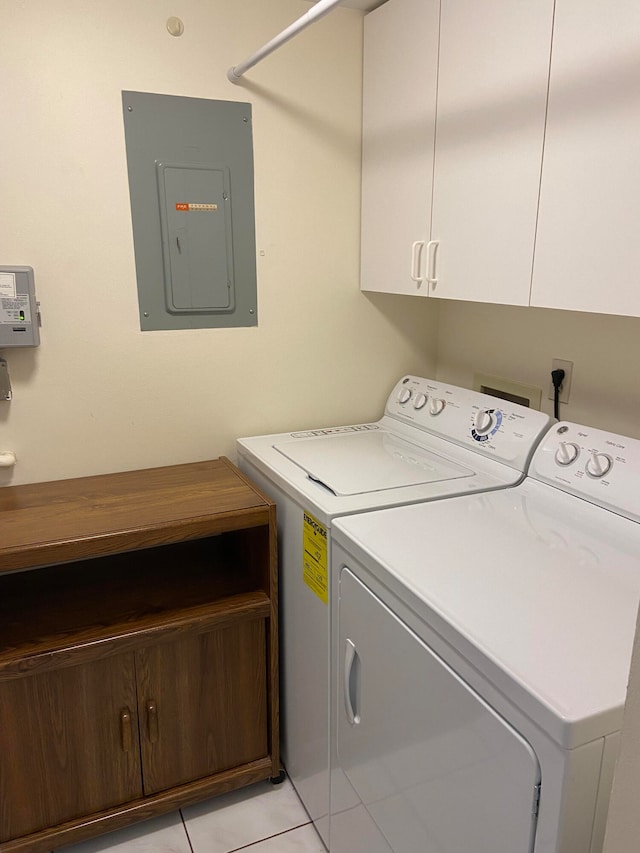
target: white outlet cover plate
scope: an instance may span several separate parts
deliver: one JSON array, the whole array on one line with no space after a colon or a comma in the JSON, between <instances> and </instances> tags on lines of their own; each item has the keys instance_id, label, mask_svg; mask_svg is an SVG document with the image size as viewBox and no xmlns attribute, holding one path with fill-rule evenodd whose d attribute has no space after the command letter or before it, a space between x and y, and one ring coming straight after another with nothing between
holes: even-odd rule
<instances>
[{"instance_id":1,"label":"white outlet cover plate","mask_svg":"<svg viewBox=\"0 0 640 853\"><path fill-rule=\"evenodd\" d=\"M565 373L559 398L559 403L568 403L569 399L571 385L573 366L573 362L560 359L553 359L550 372L556 369L563 369ZM549 378L549 383L548 400L554 400L555 393L552 381Z\"/></svg>"}]
</instances>

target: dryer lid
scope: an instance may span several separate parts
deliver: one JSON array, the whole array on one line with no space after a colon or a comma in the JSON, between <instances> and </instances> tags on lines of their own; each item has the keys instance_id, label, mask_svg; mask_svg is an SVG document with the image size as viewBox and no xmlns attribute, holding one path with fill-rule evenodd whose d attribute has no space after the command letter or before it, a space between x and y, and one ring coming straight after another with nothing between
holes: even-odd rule
<instances>
[{"instance_id":1,"label":"dryer lid","mask_svg":"<svg viewBox=\"0 0 640 853\"><path fill-rule=\"evenodd\" d=\"M309 477L323 485L336 495L341 496L361 494L474 476L474 471L384 430L373 430L335 435L331 435L285 441L274 445L275 449L306 472Z\"/></svg>"}]
</instances>

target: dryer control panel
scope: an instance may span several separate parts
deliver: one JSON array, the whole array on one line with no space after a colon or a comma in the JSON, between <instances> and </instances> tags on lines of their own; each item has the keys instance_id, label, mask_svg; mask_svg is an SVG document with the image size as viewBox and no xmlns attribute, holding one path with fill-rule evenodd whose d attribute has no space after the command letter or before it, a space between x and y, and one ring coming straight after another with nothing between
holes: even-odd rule
<instances>
[{"instance_id":1,"label":"dryer control panel","mask_svg":"<svg viewBox=\"0 0 640 853\"><path fill-rule=\"evenodd\" d=\"M544 413L478 392L415 376L405 376L397 383L388 398L385 411L386 415L473 450L524 471L534 449L541 437L553 421Z\"/></svg>"},{"instance_id":2,"label":"dryer control panel","mask_svg":"<svg viewBox=\"0 0 640 853\"><path fill-rule=\"evenodd\" d=\"M561 422L551 429L535 453L529 474L530 476L634 520L640 521L640 440L586 426L565 422Z\"/></svg>"}]
</instances>

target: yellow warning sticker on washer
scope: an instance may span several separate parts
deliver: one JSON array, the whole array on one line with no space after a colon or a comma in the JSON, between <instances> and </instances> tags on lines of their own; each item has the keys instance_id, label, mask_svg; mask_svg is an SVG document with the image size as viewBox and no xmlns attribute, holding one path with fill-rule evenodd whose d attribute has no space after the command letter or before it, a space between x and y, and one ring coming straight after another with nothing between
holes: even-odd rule
<instances>
[{"instance_id":1,"label":"yellow warning sticker on washer","mask_svg":"<svg viewBox=\"0 0 640 853\"><path fill-rule=\"evenodd\" d=\"M328 605L328 562L327 529L305 510L303 514L303 578L305 583L324 603Z\"/></svg>"}]
</instances>

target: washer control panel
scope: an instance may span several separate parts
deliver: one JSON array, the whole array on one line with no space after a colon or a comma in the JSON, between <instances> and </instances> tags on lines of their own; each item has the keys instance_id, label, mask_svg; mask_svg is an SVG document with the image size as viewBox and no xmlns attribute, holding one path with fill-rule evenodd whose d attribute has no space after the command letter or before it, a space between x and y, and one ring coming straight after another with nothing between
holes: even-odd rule
<instances>
[{"instance_id":1,"label":"washer control panel","mask_svg":"<svg viewBox=\"0 0 640 853\"><path fill-rule=\"evenodd\" d=\"M640 440L577 424L562 421L550 430L534 455L529 474L533 478L543 481L640 522Z\"/></svg>"},{"instance_id":2,"label":"washer control panel","mask_svg":"<svg viewBox=\"0 0 640 853\"><path fill-rule=\"evenodd\" d=\"M524 471L534 449L542 435L553 421L546 414L474 391L415 376L405 376L396 384L387 401L385 414L498 460L518 469Z\"/></svg>"}]
</instances>

